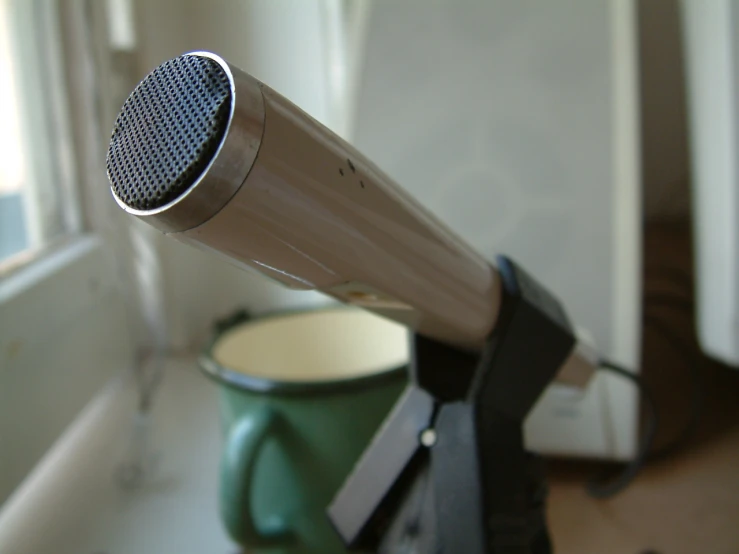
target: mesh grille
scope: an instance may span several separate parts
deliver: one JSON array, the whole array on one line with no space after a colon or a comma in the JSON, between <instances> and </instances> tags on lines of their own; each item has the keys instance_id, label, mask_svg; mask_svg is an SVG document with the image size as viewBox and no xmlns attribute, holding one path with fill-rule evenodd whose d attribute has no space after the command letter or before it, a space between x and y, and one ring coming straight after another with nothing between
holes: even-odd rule
<instances>
[{"instance_id":1,"label":"mesh grille","mask_svg":"<svg viewBox=\"0 0 739 554\"><path fill-rule=\"evenodd\" d=\"M139 210L151 210L162 206L177 198L193 184L210 161L220 143L228 123L231 101L229 78L219 64L208 58L196 56L182 56L162 64L146 77L129 96L116 120L109 147L107 161L107 172L113 191L117 197L130 207Z\"/></svg>"}]
</instances>

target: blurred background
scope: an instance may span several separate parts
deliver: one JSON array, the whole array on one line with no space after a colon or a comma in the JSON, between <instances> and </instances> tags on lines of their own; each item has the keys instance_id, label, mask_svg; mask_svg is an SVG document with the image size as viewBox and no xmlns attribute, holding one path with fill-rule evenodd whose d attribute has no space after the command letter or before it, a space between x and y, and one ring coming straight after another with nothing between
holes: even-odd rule
<instances>
[{"instance_id":1,"label":"blurred background","mask_svg":"<svg viewBox=\"0 0 739 554\"><path fill-rule=\"evenodd\" d=\"M717 129L704 122L734 120L732 27L738 7L729 0L703 3L673 0L376 1L362 0L0 0L0 552L235 552L218 523L215 493L221 444L214 387L195 371L195 358L210 337L214 321L243 308L254 314L325 305L330 301L317 293L292 291L170 239L126 216L112 200L105 173L107 144L117 112L135 85L159 63L188 51L211 50L254 75L360 149L489 259L501 251L510 255L559 295L571 316L606 356L643 375L670 413L665 434L694 424L700 392L696 372L723 391L735 391L737 375L720 363L739 365L737 274L735 157L733 127ZM615 464L633 459L639 447L639 396L630 383L600 374L585 392L552 386L526 424L528 446L557 458L593 459ZM660 489L649 489L648 496L625 497L625 530L605 516L584 531L567 516L552 516L561 552L611 552L598 546L617 535L633 551L662 544L666 552L693 552L680 541L638 530L643 511ZM553 499L561 514L601 513L577 494L582 479L566 465ZM739 548L734 533L723 551ZM130 467L142 468L143 475L130 477Z\"/></svg>"}]
</instances>

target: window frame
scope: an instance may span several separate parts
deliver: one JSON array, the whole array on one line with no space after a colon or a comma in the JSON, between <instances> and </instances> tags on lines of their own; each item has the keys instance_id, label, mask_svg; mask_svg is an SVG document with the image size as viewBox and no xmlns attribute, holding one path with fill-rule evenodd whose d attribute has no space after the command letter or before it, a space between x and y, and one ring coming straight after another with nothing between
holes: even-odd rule
<instances>
[{"instance_id":1,"label":"window frame","mask_svg":"<svg viewBox=\"0 0 739 554\"><path fill-rule=\"evenodd\" d=\"M118 374L135 369L139 346L136 341L138 321L129 240L129 226L111 201L105 170L105 150L114 112L110 76L104 72L112 54L107 40L106 3L93 0L17 0L28 27L36 26L35 35L44 34L43 49L52 49L53 69L48 76L54 87L51 100L40 100L53 112L51 122L58 130L49 138L60 161L58 179L47 181L48 186L60 187L67 232L0 262L0 397L4 391L6 399L0 408L0 453L0 511L6 498L105 383ZM24 40L35 40L29 33Z\"/></svg>"},{"instance_id":2,"label":"window frame","mask_svg":"<svg viewBox=\"0 0 739 554\"><path fill-rule=\"evenodd\" d=\"M61 42L59 3L55 2L4 0L7 20L9 44L16 69L14 77L19 86L17 95L21 141L27 159L25 165L27 179L23 184L22 192L28 248L21 252L43 252L45 246L67 236L82 232L76 172L72 154L73 146L70 133L69 102L64 71L64 51L57 47Z\"/></svg>"}]
</instances>

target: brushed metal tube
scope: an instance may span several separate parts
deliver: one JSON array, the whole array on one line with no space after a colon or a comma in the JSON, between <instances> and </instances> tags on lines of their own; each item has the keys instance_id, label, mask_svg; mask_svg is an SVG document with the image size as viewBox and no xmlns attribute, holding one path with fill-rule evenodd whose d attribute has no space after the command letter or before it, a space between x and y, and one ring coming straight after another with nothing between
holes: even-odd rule
<instances>
[{"instance_id":1,"label":"brushed metal tube","mask_svg":"<svg viewBox=\"0 0 739 554\"><path fill-rule=\"evenodd\" d=\"M212 161L191 188L171 203L151 211L131 210L119 199L122 208L178 239L223 254L233 262L249 266L289 287L319 290L338 299L384 315L435 339L467 349L479 349L495 325L501 299L501 284L495 269L357 150L273 90L213 54L198 52L189 55L207 56L219 63L230 77L232 97L231 116L226 134Z\"/></svg>"}]
</instances>

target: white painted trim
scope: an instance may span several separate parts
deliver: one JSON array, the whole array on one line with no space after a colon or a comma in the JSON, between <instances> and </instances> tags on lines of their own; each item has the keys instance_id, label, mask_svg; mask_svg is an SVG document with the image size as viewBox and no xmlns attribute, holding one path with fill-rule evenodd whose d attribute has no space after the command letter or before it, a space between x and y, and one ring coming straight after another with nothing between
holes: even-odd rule
<instances>
[{"instance_id":1,"label":"white painted trim","mask_svg":"<svg viewBox=\"0 0 739 554\"><path fill-rule=\"evenodd\" d=\"M346 119L345 126L345 139L351 142L353 137L357 118L357 106L364 66L365 55L364 51L367 38L367 32L371 14L372 4L367 0L355 0L345 4L344 56L345 66L344 77L346 82L344 87Z\"/></svg>"},{"instance_id":2,"label":"white painted trim","mask_svg":"<svg viewBox=\"0 0 739 554\"><path fill-rule=\"evenodd\" d=\"M640 142L637 49L637 17L635 0L611 0L613 111L612 121L614 126L613 157L613 205L617 208L614 214L613 248L615 261L614 268L617 273L613 280L613 321L612 350L603 354L628 369L638 371L641 349L641 225L642 218ZM607 375L600 380L604 413L610 413L611 456L621 459L633 457L638 440L638 395L632 383L616 376Z\"/></svg>"},{"instance_id":3,"label":"white painted trim","mask_svg":"<svg viewBox=\"0 0 739 554\"><path fill-rule=\"evenodd\" d=\"M67 89L63 66L64 59L61 47L60 12L58 2L11 2L10 9L11 41L14 48L14 61L19 88L20 132L27 175L23 185L24 206L30 249L42 248L52 240L81 230L79 203L76 186L77 182L73 156Z\"/></svg>"},{"instance_id":4,"label":"white painted trim","mask_svg":"<svg viewBox=\"0 0 739 554\"><path fill-rule=\"evenodd\" d=\"M24 265L13 270L9 270L7 275L0 274L0 305L10 300L16 296L36 286L42 281L52 277L60 270L76 262L96 249L101 247L100 239L92 235L81 235L48 252L42 251Z\"/></svg>"},{"instance_id":5,"label":"white painted trim","mask_svg":"<svg viewBox=\"0 0 739 554\"><path fill-rule=\"evenodd\" d=\"M735 37L739 16L737 4L729 0L694 1L683 0L682 4L686 50L692 166L692 177L698 335L702 348L710 355L732 365L739 366L739 164L737 160L738 133L737 80L739 73L739 42Z\"/></svg>"},{"instance_id":6,"label":"white painted trim","mask_svg":"<svg viewBox=\"0 0 739 554\"><path fill-rule=\"evenodd\" d=\"M102 240L93 236L82 236L44 255L0 280L0 453L0 503L20 482L76 415L110 377L133 365L133 349L129 338L125 306L109 254Z\"/></svg>"},{"instance_id":7,"label":"white painted trim","mask_svg":"<svg viewBox=\"0 0 739 554\"><path fill-rule=\"evenodd\" d=\"M48 504L49 491L57 487L64 488L64 480L57 479L59 474L67 474L74 471L76 464L69 462L79 462L79 456L73 456L80 450L88 450L91 437L98 438L100 422L110 418L111 413L121 412L120 407L115 405L114 401L122 386L121 379L115 379L90 401L21 484L0 508L0 543L12 547L17 536L31 534L29 527L33 526L35 519L34 512L38 513L38 507Z\"/></svg>"},{"instance_id":8,"label":"white painted trim","mask_svg":"<svg viewBox=\"0 0 739 554\"><path fill-rule=\"evenodd\" d=\"M134 379L110 379L84 408L0 510L0 553L5 554L44 554L52 552L82 554L104 552L115 554L236 552L237 548L228 538L219 518L217 501L218 471L222 441L219 422L217 387L196 370L194 359L170 360L165 369L166 375L150 418L143 420L136 415L137 386ZM146 473L136 487L121 482L122 468L133 462L142 463Z\"/></svg>"}]
</instances>

